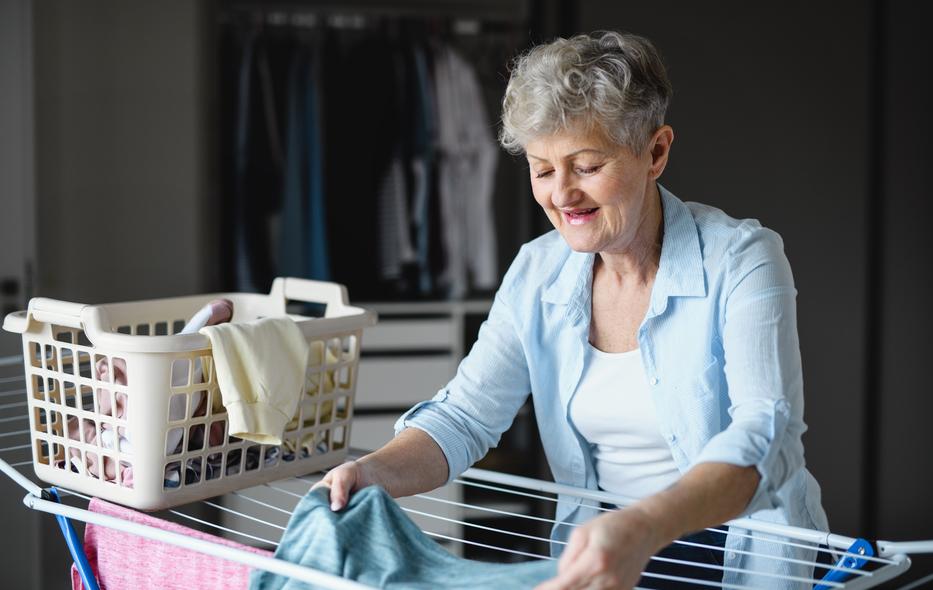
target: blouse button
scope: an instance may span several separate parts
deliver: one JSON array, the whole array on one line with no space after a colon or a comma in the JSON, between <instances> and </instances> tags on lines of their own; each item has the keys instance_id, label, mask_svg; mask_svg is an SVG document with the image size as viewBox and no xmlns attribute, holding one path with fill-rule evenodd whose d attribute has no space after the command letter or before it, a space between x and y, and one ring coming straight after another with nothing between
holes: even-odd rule
<instances>
[{"instance_id":1,"label":"blouse button","mask_svg":"<svg viewBox=\"0 0 933 590\"><path fill-rule=\"evenodd\" d=\"M651 383L652 385L656 385L659 383L659 379L655 376L651 378Z\"/></svg>"}]
</instances>

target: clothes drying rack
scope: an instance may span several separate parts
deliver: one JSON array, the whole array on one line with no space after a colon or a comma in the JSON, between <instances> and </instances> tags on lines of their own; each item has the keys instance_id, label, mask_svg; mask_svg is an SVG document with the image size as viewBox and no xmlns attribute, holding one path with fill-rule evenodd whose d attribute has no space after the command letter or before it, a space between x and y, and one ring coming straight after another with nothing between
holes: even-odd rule
<instances>
[{"instance_id":1,"label":"clothes drying rack","mask_svg":"<svg viewBox=\"0 0 933 590\"><path fill-rule=\"evenodd\" d=\"M44 489L27 476L31 471L28 417L25 413L26 402L15 399L24 394L21 357L0 357L0 469L27 491L23 503L31 509L56 515L61 523L71 519L115 529L239 563L326 588L356 590L367 586L296 564L89 511L85 505L91 498L73 491ZM909 554L933 552L933 541L899 542L875 541L868 553L849 552L865 541L842 535L774 524L746 518L725 523L743 530L732 534L754 535L773 543L814 549L830 558L814 561L814 579L768 573L769 581L781 586L859 589L873 588L902 574L910 567ZM302 496L324 474L289 478L227 495L236 498L236 509L229 507L223 498L202 501L215 513L232 515L236 521L250 524L249 531L236 529L220 519L216 523L192 514L192 504L169 511L176 522L214 531L217 535L269 550L276 548L292 511ZM469 469L450 485L472 487L509 497L519 496L556 504L556 495L561 493L609 504L624 504L625 500L605 492L579 489L550 482L479 469ZM446 544L476 545L488 550L502 552L509 560L554 559L549 556L510 548L505 541L500 545L482 543L435 532L425 526L424 533ZM495 533L505 539L521 537L547 543L545 538L411 508L402 508L422 521L434 519ZM435 506L453 505L463 509L546 523L555 522L546 516L523 514L485 505L472 505L447 499L429 493L416 496ZM646 573L641 582L649 590L653 579L664 579L681 583L685 589L715 587L742 589L749 587ZM730 565L693 564L702 567L729 570ZM726 552L723 547L709 545L710 550ZM686 564L690 563L661 557L652 558ZM708 530L725 534L720 528ZM915 588L916 583L903 587Z\"/></svg>"}]
</instances>

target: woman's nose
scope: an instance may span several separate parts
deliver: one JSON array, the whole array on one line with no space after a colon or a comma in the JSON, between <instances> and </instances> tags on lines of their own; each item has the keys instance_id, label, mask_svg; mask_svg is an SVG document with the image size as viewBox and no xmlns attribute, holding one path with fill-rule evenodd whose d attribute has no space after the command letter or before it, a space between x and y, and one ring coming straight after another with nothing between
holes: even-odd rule
<instances>
[{"instance_id":1,"label":"woman's nose","mask_svg":"<svg viewBox=\"0 0 933 590\"><path fill-rule=\"evenodd\" d=\"M556 176L551 198L553 205L558 208L567 208L580 201L582 193L567 175L560 174Z\"/></svg>"}]
</instances>

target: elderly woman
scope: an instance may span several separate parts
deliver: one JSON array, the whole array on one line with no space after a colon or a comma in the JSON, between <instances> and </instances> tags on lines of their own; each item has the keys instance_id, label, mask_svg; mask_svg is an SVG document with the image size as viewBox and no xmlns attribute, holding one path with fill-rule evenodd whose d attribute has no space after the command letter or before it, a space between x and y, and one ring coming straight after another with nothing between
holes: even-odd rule
<instances>
[{"instance_id":1,"label":"elderly woman","mask_svg":"<svg viewBox=\"0 0 933 590\"><path fill-rule=\"evenodd\" d=\"M619 511L604 511L581 499L559 498L551 546L560 557L557 577L540 588L631 588L644 571L664 571L664 561L648 559L660 551L726 567L696 568L699 576L757 587L775 587L773 574L813 575L808 567L768 556L800 557L801 549L772 543L741 531L707 531L694 538L713 549L667 546L677 539L741 515L812 528L828 528L817 483L804 467L802 380L795 311L795 289L780 237L754 220L737 220L710 206L683 202L657 183L668 162L674 133L663 121L672 90L657 51L645 38L613 32L562 39L534 48L516 60L503 103L501 145L527 158L533 195L556 229L523 246L505 277L477 341L452 380L432 399L418 404L398 419L395 438L378 451L334 469L325 477L334 509L340 509L356 489L378 483L396 497L427 491L453 480L497 443L530 391L551 472L558 483L611 492L635 500Z\"/></svg>"}]
</instances>

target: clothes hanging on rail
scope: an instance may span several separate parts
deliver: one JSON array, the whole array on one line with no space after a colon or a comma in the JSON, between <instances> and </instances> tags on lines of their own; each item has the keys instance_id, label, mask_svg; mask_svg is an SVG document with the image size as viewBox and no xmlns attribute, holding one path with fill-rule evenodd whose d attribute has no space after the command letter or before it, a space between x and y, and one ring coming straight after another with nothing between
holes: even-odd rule
<instances>
[{"instance_id":1,"label":"clothes hanging on rail","mask_svg":"<svg viewBox=\"0 0 933 590\"><path fill-rule=\"evenodd\" d=\"M488 589L505 590L530 588L556 575L557 561L544 560L512 564L479 562L454 556L421 532L383 488L372 485L355 493L346 507L336 513L329 508L329 489L321 487L306 494L296 507L274 557L380 588L413 589L457 588L473 590ZM250 590L296 590L310 588L306 584L261 571L254 571L250 580Z\"/></svg>"},{"instance_id":2,"label":"clothes hanging on rail","mask_svg":"<svg viewBox=\"0 0 933 590\"><path fill-rule=\"evenodd\" d=\"M84 550L101 589L127 589L158 588L162 590L189 590L197 588L223 588L231 590L247 589L249 583L250 567L235 562L193 551L88 522L84 534ZM115 517L125 521L144 525L268 557L270 552L247 546L151 516L92 497L87 510L95 513ZM71 571L72 590L84 590L77 568L73 565Z\"/></svg>"},{"instance_id":3,"label":"clothes hanging on rail","mask_svg":"<svg viewBox=\"0 0 933 590\"><path fill-rule=\"evenodd\" d=\"M227 283L239 290L266 291L273 276L283 275L341 282L359 299L466 297L472 289L491 290L498 280L495 228L491 211L497 152L484 103L489 100L473 64L451 48L447 40L410 22L350 29L321 24L311 27L275 27L246 23L235 24L224 37L222 143L225 147L225 192L233 201L227 219L232 231L222 233L233 259L226 266Z\"/></svg>"},{"instance_id":4,"label":"clothes hanging on rail","mask_svg":"<svg viewBox=\"0 0 933 590\"><path fill-rule=\"evenodd\" d=\"M222 157L230 173L224 185L225 205L222 209L225 225L221 238L225 240L223 251L232 253L228 271L233 276L235 290L267 292L276 273L273 245L277 243L278 215L281 209L284 162L282 135L283 114L285 110L285 84L292 42L263 34L257 29L233 30L224 40L222 46L229 56L221 75L225 83L222 97L230 101L222 120L224 153Z\"/></svg>"},{"instance_id":5,"label":"clothes hanging on rail","mask_svg":"<svg viewBox=\"0 0 933 590\"><path fill-rule=\"evenodd\" d=\"M437 99L439 162L439 192L447 257L445 268L440 280L452 298L463 298L468 292L467 272L472 273L473 283L477 288L494 289L498 281L496 262L496 239L492 213L493 184L498 153L484 105L482 94L475 71L458 52L449 47L440 47L435 54L435 84Z\"/></svg>"},{"instance_id":6,"label":"clothes hanging on rail","mask_svg":"<svg viewBox=\"0 0 933 590\"><path fill-rule=\"evenodd\" d=\"M310 40L306 39L297 47L291 61L287 85L288 94L285 170L281 224L281 237L278 254L278 274L322 280L330 280L330 270L328 236L326 224L326 202L324 196L324 173L321 71L321 42L318 35Z\"/></svg>"}]
</instances>

